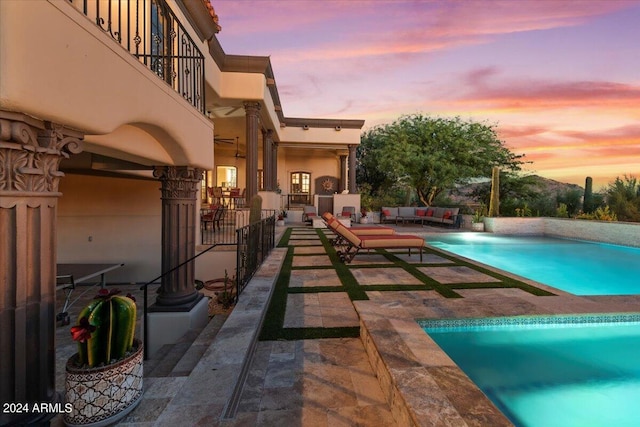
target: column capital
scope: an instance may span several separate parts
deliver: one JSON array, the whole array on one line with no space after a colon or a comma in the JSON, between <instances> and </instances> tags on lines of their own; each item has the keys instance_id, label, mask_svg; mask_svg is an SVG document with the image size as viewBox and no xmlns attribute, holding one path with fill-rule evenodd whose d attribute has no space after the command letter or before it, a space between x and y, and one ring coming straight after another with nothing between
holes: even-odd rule
<instances>
[{"instance_id":1,"label":"column capital","mask_svg":"<svg viewBox=\"0 0 640 427\"><path fill-rule=\"evenodd\" d=\"M161 180L163 184L162 189L162 199L194 199L199 191L204 170L199 168L195 168L184 166L155 166L153 172L153 176Z\"/></svg>"},{"instance_id":2,"label":"column capital","mask_svg":"<svg viewBox=\"0 0 640 427\"><path fill-rule=\"evenodd\" d=\"M243 104L245 111L249 114L255 114L257 115L261 109L261 105L259 102L255 101L244 101Z\"/></svg>"},{"instance_id":3,"label":"column capital","mask_svg":"<svg viewBox=\"0 0 640 427\"><path fill-rule=\"evenodd\" d=\"M2 178L0 182L0 192L41 193L57 193L60 178L65 175L59 171L59 166L62 159L81 152L83 134L52 122L38 120L24 114L5 111L0 111L0 174Z\"/></svg>"}]
</instances>

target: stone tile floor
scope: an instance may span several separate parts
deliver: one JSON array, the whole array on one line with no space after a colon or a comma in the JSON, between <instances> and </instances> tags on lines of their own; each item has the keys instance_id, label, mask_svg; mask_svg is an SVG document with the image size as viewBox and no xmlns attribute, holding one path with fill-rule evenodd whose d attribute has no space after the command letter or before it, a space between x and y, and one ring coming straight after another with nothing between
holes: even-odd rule
<instances>
[{"instance_id":1,"label":"stone tile floor","mask_svg":"<svg viewBox=\"0 0 640 427\"><path fill-rule=\"evenodd\" d=\"M135 426L193 425L224 426L422 426L443 425L498 426L511 424L420 328L414 319L425 318L483 317L529 314L550 314L636 311L640 297L579 297L554 290L540 284L524 281L540 289L552 290L555 296L536 296L520 288L483 287L453 290L460 298L447 298L436 288L418 289L366 290L367 300L351 301L345 291L287 293L282 329L360 327L360 337L256 341L270 292L283 263L291 262L288 288L339 287L340 282L322 244L325 230L319 235L308 228L294 227L287 245L275 249L242 295L230 316L216 316L199 336L192 339L198 350L163 373L156 366L146 379L144 401L120 424ZM359 254L347 268L359 285L413 285L419 277L404 268L386 266L395 262L379 254ZM416 270L446 287L469 282L493 282L497 279L434 250L426 256ZM59 331L57 350L59 362L74 351L69 338ZM429 240L430 232L446 231L400 226L398 232L420 232ZM414 255L392 253L412 266L420 260ZM62 390L59 375L57 389Z\"/></svg>"}]
</instances>

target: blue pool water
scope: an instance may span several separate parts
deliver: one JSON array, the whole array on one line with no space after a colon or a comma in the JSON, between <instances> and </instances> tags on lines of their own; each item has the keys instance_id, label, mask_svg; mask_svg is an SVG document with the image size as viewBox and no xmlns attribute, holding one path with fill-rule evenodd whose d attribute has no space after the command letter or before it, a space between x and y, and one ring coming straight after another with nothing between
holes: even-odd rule
<instances>
[{"instance_id":1,"label":"blue pool water","mask_svg":"<svg viewBox=\"0 0 640 427\"><path fill-rule=\"evenodd\" d=\"M640 426L640 364L637 359L640 346L640 314L616 315L571 316L461 320L432 320L420 321L422 327L436 342L516 426L537 427Z\"/></svg>"},{"instance_id":2,"label":"blue pool water","mask_svg":"<svg viewBox=\"0 0 640 427\"><path fill-rule=\"evenodd\" d=\"M621 295L640 294L640 248L629 247L583 241L544 237L499 236L485 233L452 233L426 239L428 244L465 257L577 295Z\"/></svg>"}]
</instances>

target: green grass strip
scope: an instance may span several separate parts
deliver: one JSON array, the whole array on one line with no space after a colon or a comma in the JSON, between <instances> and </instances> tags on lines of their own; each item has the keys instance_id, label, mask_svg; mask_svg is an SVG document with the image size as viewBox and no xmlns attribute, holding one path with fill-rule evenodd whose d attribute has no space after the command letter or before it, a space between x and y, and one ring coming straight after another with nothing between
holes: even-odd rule
<instances>
[{"instance_id":1,"label":"green grass strip","mask_svg":"<svg viewBox=\"0 0 640 427\"><path fill-rule=\"evenodd\" d=\"M454 291L448 286L443 285L425 274L412 264L410 264L391 253L387 251L383 251L384 256L391 261L393 261L396 265L401 267L426 285L430 287L444 297L449 298L462 298L462 296Z\"/></svg>"},{"instance_id":2,"label":"green grass strip","mask_svg":"<svg viewBox=\"0 0 640 427\"><path fill-rule=\"evenodd\" d=\"M291 236L292 230L292 228L287 228L283 234L277 246L278 247L287 247L288 245L289 240Z\"/></svg>"},{"instance_id":3,"label":"green grass strip","mask_svg":"<svg viewBox=\"0 0 640 427\"><path fill-rule=\"evenodd\" d=\"M361 300L368 300L368 297L351 272L348 266L341 261L338 256L334 247L329 243L329 239L323 233L319 233L321 240L337 274L338 277L342 283L352 301Z\"/></svg>"},{"instance_id":4,"label":"green grass strip","mask_svg":"<svg viewBox=\"0 0 640 427\"><path fill-rule=\"evenodd\" d=\"M274 289L259 338L259 340L274 340L279 339L283 326L287 302L288 288L291 270L291 266L293 259L293 247L289 247L281 268L280 273L276 281Z\"/></svg>"},{"instance_id":5,"label":"green grass strip","mask_svg":"<svg viewBox=\"0 0 640 427\"><path fill-rule=\"evenodd\" d=\"M297 340L312 339L335 338L358 338L360 335L360 327L344 327L322 328L315 327L313 328L286 328L282 329L279 339L284 340Z\"/></svg>"}]
</instances>

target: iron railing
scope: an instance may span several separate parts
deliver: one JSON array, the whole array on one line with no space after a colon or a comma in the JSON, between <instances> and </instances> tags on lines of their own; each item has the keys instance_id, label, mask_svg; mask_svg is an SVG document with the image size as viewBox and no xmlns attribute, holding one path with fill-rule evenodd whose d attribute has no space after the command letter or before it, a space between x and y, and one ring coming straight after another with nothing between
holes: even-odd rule
<instances>
[{"instance_id":1,"label":"iron railing","mask_svg":"<svg viewBox=\"0 0 640 427\"><path fill-rule=\"evenodd\" d=\"M276 218L274 214L253 223L237 229L237 258L236 275L237 295L239 296L261 264L275 246L275 224Z\"/></svg>"},{"instance_id":2,"label":"iron railing","mask_svg":"<svg viewBox=\"0 0 640 427\"><path fill-rule=\"evenodd\" d=\"M155 278L143 284L140 288L143 292L143 320L144 358L148 359L148 286L159 283L161 279L180 268L194 261L198 257L218 246L227 245L237 245L236 254L237 263L236 272L237 283L236 301L257 269L275 246L275 210L261 210L261 221L241 227L235 230L235 241L223 243L215 243L206 249Z\"/></svg>"},{"instance_id":3,"label":"iron railing","mask_svg":"<svg viewBox=\"0 0 640 427\"><path fill-rule=\"evenodd\" d=\"M293 207L300 207L312 204L312 195L309 193L290 193L292 194L283 195L282 197L286 198L286 202L284 204L288 210Z\"/></svg>"},{"instance_id":4,"label":"iron railing","mask_svg":"<svg viewBox=\"0 0 640 427\"><path fill-rule=\"evenodd\" d=\"M72 4L153 72L182 96L203 114L205 110L204 85L204 57L174 13L164 0L68 0Z\"/></svg>"}]
</instances>

